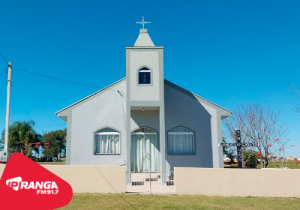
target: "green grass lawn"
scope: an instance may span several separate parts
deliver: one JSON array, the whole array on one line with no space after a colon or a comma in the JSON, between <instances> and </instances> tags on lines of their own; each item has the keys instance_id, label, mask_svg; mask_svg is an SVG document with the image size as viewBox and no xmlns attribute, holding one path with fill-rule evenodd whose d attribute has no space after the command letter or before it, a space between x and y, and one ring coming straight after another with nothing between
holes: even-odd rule
<instances>
[{"instance_id":1,"label":"green grass lawn","mask_svg":"<svg viewBox=\"0 0 300 210\"><path fill-rule=\"evenodd\" d=\"M290 169L300 169L300 162L290 161L286 161L288 160L284 161L283 166L284 167L288 167ZM280 161L269 161L269 163L267 167L268 168L281 168L282 164L282 162ZM228 167L237 168L238 166L238 164L236 163L231 164L229 163L223 163ZM256 168L261 168L261 164L258 164Z\"/></svg>"},{"instance_id":2,"label":"green grass lawn","mask_svg":"<svg viewBox=\"0 0 300 210\"><path fill-rule=\"evenodd\" d=\"M252 210L256 209L281 210L293 210L300 209L300 199L296 198L267 198L249 197L245 198L239 197L220 197L198 196L161 195L149 195L127 194L74 194L71 202L67 206L59 209L81 210L108 209L112 210L117 209L123 210L148 209L152 210L167 209L173 210L204 209L227 209Z\"/></svg>"},{"instance_id":3,"label":"green grass lawn","mask_svg":"<svg viewBox=\"0 0 300 210\"><path fill-rule=\"evenodd\" d=\"M300 162L290 161L284 161L283 163L283 167L288 167L290 169L300 169ZM268 167L266 168L281 168L282 162L280 161L269 161ZM257 167L257 168L261 168L261 167L260 163Z\"/></svg>"}]
</instances>

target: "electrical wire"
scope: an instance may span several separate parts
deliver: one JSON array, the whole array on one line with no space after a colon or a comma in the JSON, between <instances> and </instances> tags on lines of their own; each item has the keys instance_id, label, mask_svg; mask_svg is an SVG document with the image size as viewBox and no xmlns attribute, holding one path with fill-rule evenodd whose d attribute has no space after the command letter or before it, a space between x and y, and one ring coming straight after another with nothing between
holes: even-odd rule
<instances>
[{"instance_id":1,"label":"electrical wire","mask_svg":"<svg viewBox=\"0 0 300 210\"><path fill-rule=\"evenodd\" d=\"M8 65L8 62L7 61L1 53L0 54L0 55L6 64Z\"/></svg>"},{"instance_id":2,"label":"electrical wire","mask_svg":"<svg viewBox=\"0 0 300 210\"><path fill-rule=\"evenodd\" d=\"M101 89L100 87L89 85L81 83L75 82L69 80L61 79L53 77L52 77L45 75L29 71L17 68L11 68L14 70L20 71L36 75L43 77L45 77L49 79L55 80L63 82L66 82L78 85L84 86L91 87L99 89Z\"/></svg>"},{"instance_id":3,"label":"electrical wire","mask_svg":"<svg viewBox=\"0 0 300 210\"><path fill-rule=\"evenodd\" d=\"M41 74L26 70L17 68L11 68L14 70L20 71L36 75L50 79L59 81L64 82L70 83L83 86L95 88L100 89L102 88L96 86L90 85L85 84L72 81L63 79L61 79L49 76ZM0 55L4 62L8 65L8 62L7 61L1 53L0 54ZM5 69L4 71L6 71Z\"/></svg>"}]
</instances>

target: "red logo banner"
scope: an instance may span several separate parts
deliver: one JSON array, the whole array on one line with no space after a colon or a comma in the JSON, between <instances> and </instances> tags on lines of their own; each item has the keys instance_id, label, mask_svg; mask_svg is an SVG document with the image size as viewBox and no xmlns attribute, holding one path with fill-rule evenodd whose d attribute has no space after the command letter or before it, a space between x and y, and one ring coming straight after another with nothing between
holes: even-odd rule
<instances>
[{"instance_id":1,"label":"red logo banner","mask_svg":"<svg viewBox=\"0 0 300 210\"><path fill-rule=\"evenodd\" d=\"M1 209L30 209L34 210L37 209L50 210L65 206L71 201L73 195L73 191L70 185L65 181L59 177L20 153L15 153L10 156L0 181L0 189Z\"/></svg>"}]
</instances>

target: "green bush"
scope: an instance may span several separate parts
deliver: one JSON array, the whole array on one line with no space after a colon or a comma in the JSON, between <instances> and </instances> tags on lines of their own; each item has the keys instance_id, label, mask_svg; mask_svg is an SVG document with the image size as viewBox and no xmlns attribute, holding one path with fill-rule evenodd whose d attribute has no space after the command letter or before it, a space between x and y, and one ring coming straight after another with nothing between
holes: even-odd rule
<instances>
[{"instance_id":1,"label":"green bush","mask_svg":"<svg viewBox=\"0 0 300 210\"><path fill-rule=\"evenodd\" d=\"M244 160L245 158L245 163L247 168L256 168L259 162L258 159L257 152L252 150L247 150L245 153Z\"/></svg>"},{"instance_id":2,"label":"green bush","mask_svg":"<svg viewBox=\"0 0 300 210\"><path fill-rule=\"evenodd\" d=\"M46 162L46 158L42 156L39 158L38 158L36 162Z\"/></svg>"}]
</instances>

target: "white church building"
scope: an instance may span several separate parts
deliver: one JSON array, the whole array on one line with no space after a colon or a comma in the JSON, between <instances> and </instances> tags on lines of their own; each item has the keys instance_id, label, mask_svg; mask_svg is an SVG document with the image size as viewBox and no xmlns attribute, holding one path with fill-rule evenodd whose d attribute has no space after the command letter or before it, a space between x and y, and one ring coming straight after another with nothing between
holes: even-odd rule
<instances>
[{"instance_id":1,"label":"white church building","mask_svg":"<svg viewBox=\"0 0 300 210\"><path fill-rule=\"evenodd\" d=\"M223 150L219 145L222 141L222 135L221 120L231 115L231 112L171 82L164 79L164 48L160 46L155 46L148 34L147 29L140 29L140 33L134 45L126 48L126 77L67 107L55 113L67 123L67 146L66 165L103 165L126 166L127 172L159 172L171 171L176 167L194 167L223 168ZM126 182L130 182L129 175Z\"/></svg>"}]
</instances>

